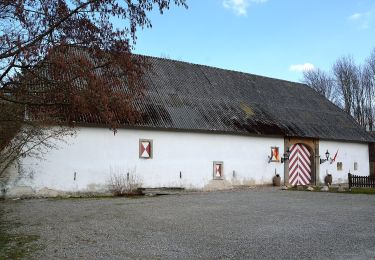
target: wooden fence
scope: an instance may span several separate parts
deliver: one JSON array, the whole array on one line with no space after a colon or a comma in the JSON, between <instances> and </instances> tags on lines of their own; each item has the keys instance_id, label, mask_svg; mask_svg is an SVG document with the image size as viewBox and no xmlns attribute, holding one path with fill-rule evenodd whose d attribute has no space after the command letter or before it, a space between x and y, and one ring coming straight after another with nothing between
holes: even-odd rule
<instances>
[{"instance_id":1,"label":"wooden fence","mask_svg":"<svg viewBox=\"0 0 375 260\"><path fill-rule=\"evenodd\" d=\"M360 187L375 188L375 177L363 176L359 176L348 173L348 175L349 189L353 187Z\"/></svg>"}]
</instances>

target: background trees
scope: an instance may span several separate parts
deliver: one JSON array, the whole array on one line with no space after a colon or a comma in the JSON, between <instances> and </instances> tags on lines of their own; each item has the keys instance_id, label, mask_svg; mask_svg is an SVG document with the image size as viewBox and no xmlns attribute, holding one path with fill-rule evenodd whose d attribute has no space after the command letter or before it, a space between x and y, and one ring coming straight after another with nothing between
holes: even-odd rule
<instances>
[{"instance_id":1,"label":"background trees","mask_svg":"<svg viewBox=\"0 0 375 260\"><path fill-rule=\"evenodd\" d=\"M1 0L0 5L0 164L0 177L8 165L25 153L31 155L33 151L42 151L50 147L49 139L60 138L71 132L68 126L73 124L80 117L94 117L99 121L109 125L114 131L124 121L132 123L140 117L133 105L134 100L142 97L142 75L147 66L147 61L131 53L136 40L137 29L152 26L147 14L156 7L162 14L172 3L186 7L185 0L56 0ZM52 125L61 127L49 128L45 126ZM25 144L34 144L26 148Z\"/></svg>"},{"instance_id":2,"label":"background trees","mask_svg":"<svg viewBox=\"0 0 375 260\"><path fill-rule=\"evenodd\" d=\"M304 83L311 87L312 88L316 91L324 96L329 100L335 103L337 102L337 99L335 93L335 85L334 78L330 75L324 71L320 69L316 69L314 70L310 70L304 71Z\"/></svg>"},{"instance_id":3,"label":"background trees","mask_svg":"<svg viewBox=\"0 0 375 260\"><path fill-rule=\"evenodd\" d=\"M331 72L326 72L319 69L305 71L303 82L343 109L346 113L350 115L362 126L372 132L374 125L374 120L375 104L374 100L375 82L375 48L371 53L368 59L366 59L363 65L357 65L351 56L344 56L337 59L333 65Z\"/></svg>"}]
</instances>

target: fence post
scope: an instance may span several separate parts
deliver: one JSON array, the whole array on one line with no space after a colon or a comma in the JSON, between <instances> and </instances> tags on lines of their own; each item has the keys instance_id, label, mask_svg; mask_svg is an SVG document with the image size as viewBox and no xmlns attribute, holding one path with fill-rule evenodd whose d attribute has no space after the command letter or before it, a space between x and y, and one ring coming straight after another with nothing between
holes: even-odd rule
<instances>
[{"instance_id":1,"label":"fence post","mask_svg":"<svg viewBox=\"0 0 375 260\"><path fill-rule=\"evenodd\" d=\"M349 191L351 189L352 183L352 177L350 172L348 173L348 177Z\"/></svg>"}]
</instances>

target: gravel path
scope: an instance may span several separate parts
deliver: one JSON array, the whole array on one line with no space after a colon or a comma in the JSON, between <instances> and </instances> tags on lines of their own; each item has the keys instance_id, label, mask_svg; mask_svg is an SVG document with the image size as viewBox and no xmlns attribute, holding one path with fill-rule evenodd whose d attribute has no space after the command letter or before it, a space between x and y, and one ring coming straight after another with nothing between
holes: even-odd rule
<instances>
[{"instance_id":1,"label":"gravel path","mask_svg":"<svg viewBox=\"0 0 375 260\"><path fill-rule=\"evenodd\" d=\"M10 201L0 202L6 213L5 218L22 223L13 231L24 233L40 235L39 243L45 248L33 254L35 259L132 259L136 258L167 259L223 258L246 259L298 259L302 258L323 259L364 259L375 258L375 196L352 194L316 193L278 190L272 189L259 189L242 191L199 193L133 199L119 198L91 199L69 199L57 200L51 199Z\"/></svg>"}]
</instances>

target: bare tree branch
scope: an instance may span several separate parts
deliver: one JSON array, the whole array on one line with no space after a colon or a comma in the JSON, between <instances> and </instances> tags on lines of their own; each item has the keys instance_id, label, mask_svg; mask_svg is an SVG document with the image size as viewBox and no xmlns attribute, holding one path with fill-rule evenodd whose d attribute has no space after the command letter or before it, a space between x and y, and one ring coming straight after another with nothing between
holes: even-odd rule
<instances>
[{"instance_id":1,"label":"bare tree branch","mask_svg":"<svg viewBox=\"0 0 375 260\"><path fill-rule=\"evenodd\" d=\"M144 84L143 75L148 66L147 61L131 52L136 40L136 29L152 25L147 14L155 8L159 9L160 13L168 9L171 2L177 5L187 7L184 0L139 0L129 1L107 0L86 0L82 1L70 0L1 0L0 5L0 138L0 178L4 169L26 152L30 155L39 149L50 148L50 140L62 137L72 129L65 127L82 118L95 118L114 131L124 122L133 123L141 118L140 112L135 107L134 100L142 97ZM113 22L114 18L123 20L122 27L118 28ZM48 132L52 125L61 127L57 132Z\"/></svg>"}]
</instances>

